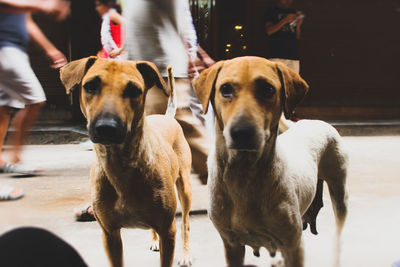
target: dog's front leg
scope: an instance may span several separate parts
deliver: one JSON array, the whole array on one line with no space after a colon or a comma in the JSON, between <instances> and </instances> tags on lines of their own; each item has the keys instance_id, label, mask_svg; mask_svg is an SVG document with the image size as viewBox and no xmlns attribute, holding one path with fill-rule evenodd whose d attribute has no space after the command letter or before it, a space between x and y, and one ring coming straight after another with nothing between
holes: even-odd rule
<instances>
[{"instance_id":1,"label":"dog's front leg","mask_svg":"<svg viewBox=\"0 0 400 267\"><path fill-rule=\"evenodd\" d=\"M174 257L175 242L176 232L176 228L175 221L174 218L169 228L164 231L158 232L160 239L160 253L161 267L168 267L172 266Z\"/></svg>"},{"instance_id":2,"label":"dog's front leg","mask_svg":"<svg viewBox=\"0 0 400 267\"><path fill-rule=\"evenodd\" d=\"M238 267L243 266L244 262L245 250L245 246L238 244L233 244L229 242L224 238L222 238L224 244L226 261L229 267Z\"/></svg>"},{"instance_id":3,"label":"dog's front leg","mask_svg":"<svg viewBox=\"0 0 400 267\"><path fill-rule=\"evenodd\" d=\"M150 230L152 231L152 239L150 247L150 250L155 251L159 251L159 239L157 234L155 230L154 229Z\"/></svg>"},{"instance_id":4,"label":"dog's front leg","mask_svg":"<svg viewBox=\"0 0 400 267\"><path fill-rule=\"evenodd\" d=\"M103 242L104 246L112 267L122 267L123 265L123 257L122 253L123 253L121 237L120 233L120 229L114 230L109 232L103 229Z\"/></svg>"}]
</instances>

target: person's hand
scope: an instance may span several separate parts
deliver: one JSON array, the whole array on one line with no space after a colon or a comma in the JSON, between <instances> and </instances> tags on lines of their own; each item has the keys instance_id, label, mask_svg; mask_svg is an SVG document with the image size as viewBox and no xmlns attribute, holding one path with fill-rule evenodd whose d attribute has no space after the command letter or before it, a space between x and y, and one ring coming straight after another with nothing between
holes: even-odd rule
<instances>
[{"instance_id":1,"label":"person's hand","mask_svg":"<svg viewBox=\"0 0 400 267\"><path fill-rule=\"evenodd\" d=\"M62 52L56 49L55 49L48 52L47 55L51 62L50 64L51 68L57 69L62 67L63 66L68 63L67 59L66 58Z\"/></svg>"},{"instance_id":2,"label":"person's hand","mask_svg":"<svg viewBox=\"0 0 400 267\"><path fill-rule=\"evenodd\" d=\"M214 63L215 65L215 61L210 57L204 57L203 59L203 63L207 66L205 67L209 67L213 65Z\"/></svg>"},{"instance_id":3,"label":"person's hand","mask_svg":"<svg viewBox=\"0 0 400 267\"><path fill-rule=\"evenodd\" d=\"M297 15L298 14L292 13L290 14L289 14L282 20L286 23L290 23L296 19Z\"/></svg>"},{"instance_id":4,"label":"person's hand","mask_svg":"<svg viewBox=\"0 0 400 267\"><path fill-rule=\"evenodd\" d=\"M113 49L109 54L110 57L113 58L114 58L120 55L122 51L121 49Z\"/></svg>"},{"instance_id":5,"label":"person's hand","mask_svg":"<svg viewBox=\"0 0 400 267\"><path fill-rule=\"evenodd\" d=\"M202 64L196 64L196 62L189 57L188 72L189 79L192 80L199 75L199 73L205 68L200 65ZM196 58L196 61L200 59Z\"/></svg>"},{"instance_id":6,"label":"person's hand","mask_svg":"<svg viewBox=\"0 0 400 267\"><path fill-rule=\"evenodd\" d=\"M70 10L70 2L65 0L43 0L42 10L46 13L54 16L57 20L61 20L65 19L68 15Z\"/></svg>"}]
</instances>

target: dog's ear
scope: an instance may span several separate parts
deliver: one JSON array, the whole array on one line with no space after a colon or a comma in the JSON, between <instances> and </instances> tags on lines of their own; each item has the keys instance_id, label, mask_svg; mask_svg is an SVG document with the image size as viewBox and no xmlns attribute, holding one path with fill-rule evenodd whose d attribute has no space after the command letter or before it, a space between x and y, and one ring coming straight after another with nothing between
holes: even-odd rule
<instances>
[{"instance_id":1,"label":"dog's ear","mask_svg":"<svg viewBox=\"0 0 400 267\"><path fill-rule=\"evenodd\" d=\"M146 89L150 89L151 88L155 85L156 86L162 90L166 96L169 96L169 90L160 74L158 69L154 63L146 61L136 61L136 67L137 69L141 74L143 78L145 83Z\"/></svg>"},{"instance_id":2,"label":"dog's ear","mask_svg":"<svg viewBox=\"0 0 400 267\"><path fill-rule=\"evenodd\" d=\"M64 86L68 95L71 91L80 84L83 78L89 69L95 62L98 58L94 56L90 56L92 57L89 57L78 60L73 61L64 66L60 69L60 79Z\"/></svg>"},{"instance_id":3,"label":"dog's ear","mask_svg":"<svg viewBox=\"0 0 400 267\"><path fill-rule=\"evenodd\" d=\"M199 100L203 107L203 114L207 113L209 102L215 88L215 83L217 79L219 73L223 66L224 61L219 61L210 67L202 71L200 75L193 80L192 83L194 90Z\"/></svg>"},{"instance_id":4,"label":"dog's ear","mask_svg":"<svg viewBox=\"0 0 400 267\"><path fill-rule=\"evenodd\" d=\"M295 108L301 101L308 91L309 87L307 83L300 77L300 75L288 67L280 63L276 63L277 72L278 72L281 84L282 84L282 102L284 114L287 119L289 119L293 113Z\"/></svg>"}]
</instances>

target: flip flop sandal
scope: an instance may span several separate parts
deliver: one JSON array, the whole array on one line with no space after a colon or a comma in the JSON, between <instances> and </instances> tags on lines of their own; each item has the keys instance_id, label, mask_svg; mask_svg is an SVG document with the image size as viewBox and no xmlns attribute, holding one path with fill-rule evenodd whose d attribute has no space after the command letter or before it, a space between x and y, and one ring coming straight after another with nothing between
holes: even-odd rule
<instances>
[{"instance_id":1,"label":"flip flop sandal","mask_svg":"<svg viewBox=\"0 0 400 267\"><path fill-rule=\"evenodd\" d=\"M5 163L0 169L2 169L3 173L14 173L28 175L35 175L39 173L41 171L37 168L35 168L25 164L21 163L13 164Z\"/></svg>"},{"instance_id":2,"label":"flip flop sandal","mask_svg":"<svg viewBox=\"0 0 400 267\"><path fill-rule=\"evenodd\" d=\"M23 191L20 189L16 189L10 186L6 185L2 186L0 184L0 201L15 200L22 198L24 195Z\"/></svg>"},{"instance_id":3,"label":"flip flop sandal","mask_svg":"<svg viewBox=\"0 0 400 267\"><path fill-rule=\"evenodd\" d=\"M92 209L91 204L84 209L75 213L75 215L76 221L81 222L96 221L95 217L92 210L92 212L89 211L89 209Z\"/></svg>"}]
</instances>

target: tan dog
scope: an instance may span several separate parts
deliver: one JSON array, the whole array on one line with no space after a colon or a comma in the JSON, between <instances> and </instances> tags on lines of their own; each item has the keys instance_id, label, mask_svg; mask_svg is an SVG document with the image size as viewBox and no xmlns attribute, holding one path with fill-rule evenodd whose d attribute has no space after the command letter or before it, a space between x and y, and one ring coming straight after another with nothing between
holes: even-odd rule
<instances>
[{"instance_id":1,"label":"tan dog","mask_svg":"<svg viewBox=\"0 0 400 267\"><path fill-rule=\"evenodd\" d=\"M320 207L317 202L322 202L322 187L318 186L319 196L316 197L318 178L327 182L334 208L339 235L347 213L346 173L347 156L342 147L342 142L336 130L325 122L305 120L298 122L283 134L278 136L278 124L283 110L287 119L308 90L308 85L299 75L285 66L257 57L243 57L220 62L202 72L193 83L205 113L210 99L214 109L216 121L215 125L216 137L215 146L208 159L209 177L208 182L211 196L210 205L210 217L221 236L224 244L226 260L229 266L243 266L246 245L253 247L255 256L259 254L259 247L266 247L273 256L278 249L282 253L286 266L303 266L302 227L315 223L315 219ZM315 197L320 199L312 203Z\"/></svg>"},{"instance_id":2,"label":"tan dog","mask_svg":"<svg viewBox=\"0 0 400 267\"><path fill-rule=\"evenodd\" d=\"M173 262L176 230L175 215L177 204L174 187L176 185L182 209L183 225L182 223L183 257L179 265L190 265L189 238L189 212L191 204L191 186L190 181L191 153L180 126L171 115L160 115L144 116L144 108L147 91L154 85L166 91L164 82L155 65L149 62L117 61L91 57L71 62L60 70L61 79L68 92L77 86L81 89L80 100L81 109L87 120L87 125L97 158L90 171L93 207L96 218L102 228L104 245L112 266L123 266L122 245L120 231L121 227L135 227L153 230L153 249L157 249L158 233L160 241L161 266L171 266Z\"/></svg>"}]
</instances>

